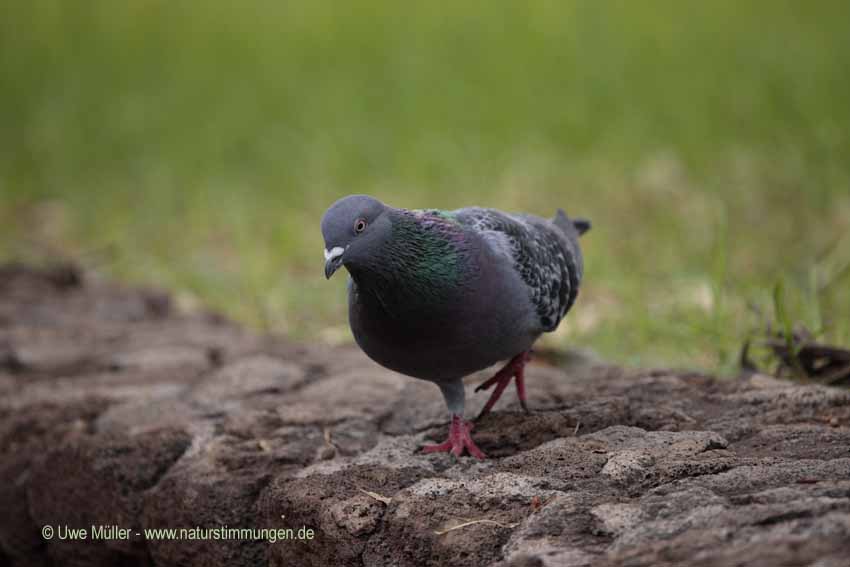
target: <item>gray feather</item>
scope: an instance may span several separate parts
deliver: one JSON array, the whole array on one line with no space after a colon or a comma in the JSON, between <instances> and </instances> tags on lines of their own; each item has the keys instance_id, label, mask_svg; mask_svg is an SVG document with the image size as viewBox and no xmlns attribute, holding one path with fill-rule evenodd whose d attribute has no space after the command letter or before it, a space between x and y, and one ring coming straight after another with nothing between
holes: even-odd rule
<instances>
[{"instance_id":1,"label":"gray feather","mask_svg":"<svg viewBox=\"0 0 850 567\"><path fill-rule=\"evenodd\" d=\"M546 331L554 330L575 301L583 271L583 262L578 242L580 232L590 227L586 220L576 226L561 209L554 220L550 221L533 215L505 213L497 210L477 207L470 207L451 212L456 219L479 233L497 254L509 261L527 287L527 293L536 310L541 330Z\"/></svg>"}]
</instances>

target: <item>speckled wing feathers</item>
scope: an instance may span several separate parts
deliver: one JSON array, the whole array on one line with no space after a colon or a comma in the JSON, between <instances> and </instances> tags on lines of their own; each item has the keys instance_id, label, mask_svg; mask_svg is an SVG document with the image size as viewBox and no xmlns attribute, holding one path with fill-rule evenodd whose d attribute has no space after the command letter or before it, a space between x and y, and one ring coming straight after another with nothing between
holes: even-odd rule
<instances>
[{"instance_id":1,"label":"speckled wing feathers","mask_svg":"<svg viewBox=\"0 0 850 567\"><path fill-rule=\"evenodd\" d=\"M581 254L576 241L577 233L569 229L563 230L552 222L532 215L510 214L492 209L470 207L451 212L455 219L478 232L499 253L509 260L528 288L529 296L536 308L542 331L553 331L576 299L582 270Z\"/></svg>"}]
</instances>

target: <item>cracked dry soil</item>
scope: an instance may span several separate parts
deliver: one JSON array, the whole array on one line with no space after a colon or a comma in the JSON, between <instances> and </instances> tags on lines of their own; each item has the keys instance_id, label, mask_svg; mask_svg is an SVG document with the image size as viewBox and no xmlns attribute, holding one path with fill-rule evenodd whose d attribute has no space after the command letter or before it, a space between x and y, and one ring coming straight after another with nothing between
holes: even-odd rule
<instances>
[{"instance_id":1,"label":"cracked dry soil","mask_svg":"<svg viewBox=\"0 0 850 567\"><path fill-rule=\"evenodd\" d=\"M0 565L259 566L414 566L636 566L725 565L838 567L850 565L850 393L844 390L797 385L757 374L730 380L671 370L632 370L591 364L566 371L535 363L528 368L529 402L535 413L525 417L510 395L476 429L476 441L492 457L486 462L417 453L419 446L444 436L447 418L437 388L381 369L354 348L301 345L279 338L258 336L209 313L182 314L164 293L117 286L67 268L38 270L10 264L0 270ZM186 527L312 528L313 540L182 540L131 538L93 541L41 537L44 525L78 527L113 525L136 532L148 528ZM471 396L471 416L487 396Z\"/></svg>"}]
</instances>

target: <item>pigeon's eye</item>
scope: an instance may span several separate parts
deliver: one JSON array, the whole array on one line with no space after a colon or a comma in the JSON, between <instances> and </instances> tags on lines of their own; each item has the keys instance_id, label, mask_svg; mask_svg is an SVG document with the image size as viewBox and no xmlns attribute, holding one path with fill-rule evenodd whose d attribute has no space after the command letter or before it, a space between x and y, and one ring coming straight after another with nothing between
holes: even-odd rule
<instances>
[{"instance_id":1,"label":"pigeon's eye","mask_svg":"<svg viewBox=\"0 0 850 567\"><path fill-rule=\"evenodd\" d=\"M354 231L358 234L365 230L367 224L365 219L361 218L360 218L355 221L354 226Z\"/></svg>"}]
</instances>

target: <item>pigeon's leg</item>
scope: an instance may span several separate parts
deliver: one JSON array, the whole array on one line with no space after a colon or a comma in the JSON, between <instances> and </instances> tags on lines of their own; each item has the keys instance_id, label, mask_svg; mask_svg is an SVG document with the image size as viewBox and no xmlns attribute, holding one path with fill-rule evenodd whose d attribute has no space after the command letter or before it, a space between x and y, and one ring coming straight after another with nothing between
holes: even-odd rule
<instances>
[{"instance_id":1,"label":"pigeon's leg","mask_svg":"<svg viewBox=\"0 0 850 567\"><path fill-rule=\"evenodd\" d=\"M516 384L517 394L521 405L524 411L529 411L527 406L524 379L524 369L525 365L530 359L530 351L524 351L513 358L491 378L481 384L476 388L476 392L488 389L495 385L495 389L479 415L478 419L489 413L504 391L512 378L516 377Z\"/></svg>"},{"instance_id":2,"label":"pigeon's leg","mask_svg":"<svg viewBox=\"0 0 850 567\"><path fill-rule=\"evenodd\" d=\"M453 413L449 434L449 438L443 443L432 445L426 445L422 448L424 453L443 452L451 452L458 457L462 455L465 449L470 455L478 459L483 459L487 457L477 446L472 439L470 434L473 427L472 422L466 421L459 415Z\"/></svg>"},{"instance_id":3,"label":"pigeon's leg","mask_svg":"<svg viewBox=\"0 0 850 567\"><path fill-rule=\"evenodd\" d=\"M469 454L478 459L486 458L485 454L477 447L471 437L471 432L474 424L463 419L464 401L464 388L461 379L447 384L438 384L441 390L452 417L448 438L445 442L434 445L427 445L423 447L423 453L444 452L450 452L459 457L466 450Z\"/></svg>"}]
</instances>

